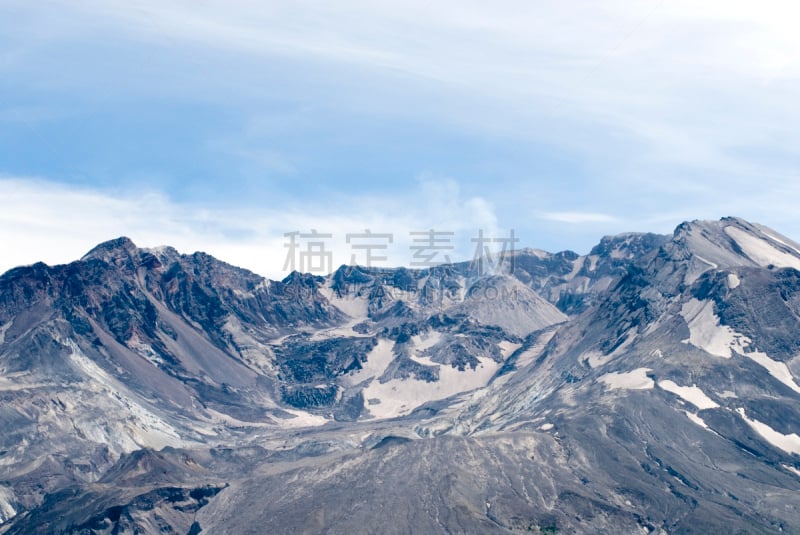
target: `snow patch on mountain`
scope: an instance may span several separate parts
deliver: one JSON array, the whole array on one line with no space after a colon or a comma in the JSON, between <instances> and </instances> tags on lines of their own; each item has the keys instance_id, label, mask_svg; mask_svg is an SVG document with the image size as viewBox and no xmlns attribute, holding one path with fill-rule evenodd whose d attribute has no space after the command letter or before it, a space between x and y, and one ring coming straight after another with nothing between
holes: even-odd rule
<instances>
[{"instance_id":1,"label":"snow patch on mountain","mask_svg":"<svg viewBox=\"0 0 800 535\"><path fill-rule=\"evenodd\" d=\"M777 236L776 234L764 231L764 227L759 227L764 234L770 239L792 250L800 256L800 246L792 242L787 238L783 237L783 238Z\"/></svg>"},{"instance_id":2,"label":"snow patch on mountain","mask_svg":"<svg viewBox=\"0 0 800 535\"><path fill-rule=\"evenodd\" d=\"M712 262L697 254L694 255L695 259L696 258L707 265L708 265L713 269L717 269L719 265L713 262Z\"/></svg>"},{"instance_id":3,"label":"snow patch on mountain","mask_svg":"<svg viewBox=\"0 0 800 535\"><path fill-rule=\"evenodd\" d=\"M680 386L670 380L663 380L658 382L658 386L662 389L678 396L684 400L695 405L699 410L715 408L720 406L706 395L701 389L696 386Z\"/></svg>"},{"instance_id":4,"label":"snow patch on mountain","mask_svg":"<svg viewBox=\"0 0 800 535\"><path fill-rule=\"evenodd\" d=\"M598 378L598 381L605 383L609 389L644 390L653 388L655 383L653 379L647 376L648 372L653 371L649 368L639 368L628 372L614 372L608 373Z\"/></svg>"},{"instance_id":5,"label":"snow patch on mountain","mask_svg":"<svg viewBox=\"0 0 800 535\"><path fill-rule=\"evenodd\" d=\"M509 342L510 341L501 341L498 345L501 351L502 357L507 358L521 347L522 347L522 344Z\"/></svg>"},{"instance_id":6,"label":"snow patch on mountain","mask_svg":"<svg viewBox=\"0 0 800 535\"><path fill-rule=\"evenodd\" d=\"M606 355L599 351L591 351L586 353L581 357L583 361L587 363L592 368L597 368L605 364L610 361L614 357L611 355Z\"/></svg>"},{"instance_id":7,"label":"snow patch on mountain","mask_svg":"<svg viewBox=\"0 0 800 535\"><path fill-rule=\"evenodd\" d=\"M800 393L800 387L795 381L788 367L785 363L773 360L766 353L754 351L753 352L743 353L742 354L762 366L776 379L798 393Z\"/></svg>"},{"instance_id":8,"label":"snow patch on mountain","mask_svg":"<svg viewBox=\"0 0 800 535\"><path fill-rule=\"evenodd\" d=\"M596 350L589 351L581 356L581 360L589 365L592 369L605 365L616 357L626 352L637 338L638 337L636 329L634 328L627 331L625 340L614 349L611 353L605 354Z\"/></svg>"},{"instance_id":9,"label":"snow patch on mountain","mask_svg":"<svg viewBox=\"0 0 800 535\"><path fill-rule=\"evenodd\" d=\"M286 428L317 427L323 425L329 422L329 420L321 416L311 414L307 412L299 410L286 408L285 411L293 415L295 417L289 419L281 420L282 427Z\"/></svg>"},{"instance_id":10,"label":"snow patch on mountain","mask_svg":"<svg viewBox=\"0 0 800 535\"><path fill-rule=\"evenodd\" d=\"M474 369L468 369L462 372L451 366L439 365L426 358L416 356L411 359L426 365L439 367L439 381L431 382L414 379L394 379L383 383L373 380L363 392L367 410L376 418L389 418L406 415L425 403L447 398L451 396L484 387L501 366L490 358L479 358L480 364Z\"/></svg>"},{"instance_id":11,"label":"snow patch on mountain","mask_svg":"<svg viewBox=\"0 0 800 535\"><path fill-rule=\"evenodd\" d=\"M798 469L792 466L786 465L784 463L783 467L794 474L800 477L800 469Z\"/></svg>"},{"instance_id":12,"label":"snow patch on mountain","mask_svg":"<svg viewBox=\"0 0 800 535\"><path fill-rule=\"evenodd\" d=\"M714 306L712 301L705 300L701 301L693 298L682 305L681 314L686 321L690 331L690 337L683 341L707 352L712 355L728 359L732 357L731 346L741 346L740 340L741 336L728 326L720 325L720 321L714 311Z\"/></svg>"},{"instance_id":13,"label":"snow patch on mountain","mask_svg":"<svg viewBox=\"0 0 800 535\"><path fill-rule=\"evenodd\" d=\"M752 419L747 416L744 408L737 408L736 411L748 425L752 428L768 442L774 446L788 453L792 453L800 455L800 436L795 433L785 435L773 429L768 425L755 419Z\"/></svg>"},{"instance_id":14,"label":"snow patch on mountain","mask_svg":"<svg viewBox=\"0 0 800 535\"><path fill-rule=\"evenodd\" d=\"M727 281L729 289L734 289L738 287L740 284L740 280L738 276L734 273L729 273L727 277Z\"/></svg>"},{"instance_id":15,"label":"snow patch on mountain","mask_svg":"<svg viewBox=\"0 0 800 535\"><path fill-rule=\"evenodd\" d=\"M690 328L690 338L682 342L691 344L713 355L725 358L731 358L734 352L742 356L749 358L761 366L776 379L796 392L800 393L800 386L796 382L787 365L771 358L765 353L757 351L747 351L752 343L751 339L727 326L721 324L713 309L713 302L693 299L683 305L681 313Z\"/></svg>"},{"instance_id":16,"label":"snow patch on mountain","mask_svg":"<svg viewBox=\"0 0 800 535\"><path fill-rule=\"evenodd\" d=\"M354 386L366 381L379 377L384 374L387 368L394 358L392 350L394 345L392 341L384 339L378 339L375 347L367 355L366 362L362 363L361 369L351 372L346 378L348 384Z\"/></svg>"},{"instance_id":17,"label":"snow patch on mountain","mask_svg":"<svg viewBox=\"0 0 800 535\"><path fill-rule=\"evenodd\" d=\"M779 267L790 267L800 270L800 258L787 253L776 248L766 240L760 238L735 226L726 226L724 232L734 240L748 257L759 265L764 266L773 265Z\"/></svg>"},{"instance_id":18,"label":"snow patch on mountain","mask_svg":"<svg viewBox=\"0 0 800 535\"><path fill-rule=\"evenodd\" d=\"M697 415L692 413L688 411L684 411L684 412L691 421L696 424L706 429L710 429L709 428L705 421Z\"/></svg>"},{"instance_id":19,"label":"snow patch on mountain","mask_svg":"<svg viewBox=\"0 0 800 535\"><path fill-rule=\"evenodd\" d=\"M4 486L0 486L0 526L4 523L15 516L16 516L17 512L12 503L15 497L14 492L9 488Z\"/></svg>"}]
</instances>

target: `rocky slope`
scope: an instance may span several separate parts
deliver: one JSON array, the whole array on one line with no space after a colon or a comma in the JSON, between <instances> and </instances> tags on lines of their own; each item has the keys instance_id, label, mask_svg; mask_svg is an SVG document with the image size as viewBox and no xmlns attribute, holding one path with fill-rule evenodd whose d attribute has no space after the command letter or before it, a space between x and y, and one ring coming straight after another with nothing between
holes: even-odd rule
<instances>
[{"instance_id":1,"label":"rocky slope","mask_svg":"<svg viewBox=\"0 0 800 535\"><path fill-rule=\"evenodd\" d=\"M767 228L732 217L720 221L683 223L669 236L630 234L604 238L587 256L524 249L514 253L513 268L485 277L467 263L422 270L343 267L327 278L294 273L281 282L269 281L203 254L181 255L171 248L139 249L125 237L100 245L72 265L19 267L0 277L0 397L0 533L162 533L543 532L800 532L800 323L800 245Z\"/></svg>"}]
</instances>

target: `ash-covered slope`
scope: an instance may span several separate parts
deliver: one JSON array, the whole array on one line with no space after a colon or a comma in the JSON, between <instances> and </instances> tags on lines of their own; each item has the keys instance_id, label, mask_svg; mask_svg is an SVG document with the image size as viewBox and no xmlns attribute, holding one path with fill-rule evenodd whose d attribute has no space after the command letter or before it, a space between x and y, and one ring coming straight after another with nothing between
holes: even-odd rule
<instances>
[{"instance_id":1,"label":"ash-covered slope","mask_svg":"<svg viewBox=\"0 0 800 535\"><path fill-rule=\"evenodd\" d=\"M459 406L418 425L420 435L449 434L479 438L506 433L544 432L553 436L572 458L572 474L594 489L600 480L610 503L632 504L641 518L669 532L799 532L798 493L800 483L800 271L791 266L800 258L800 246L768 229L730 218L717 222L693 222L678 226L673 237L655 250L632 260L624 276L619 277L596 304L560 327L533 334L508 360L505 373ZM562 518L560 524L569 526L569 519Z\"/></svg>"},{"instance_id":2,"label":"ash-covered slope","mask_svg":"<svg viewBox=\"0 0 800 535\"><path fill-rule=\"evenodd\" d=\"M170 248L157 251L139 250L126 238L99 245L80 261L64 266L49 267L42 264L15 269L0 277L0 419L0 461L7 486L0 488L7 515L36 505L49 493L76 482L95 482L121 455L144 448L185 447L223 439L241 422L263 425L294 417L273 400L275 378L268 352L250 352L249 348L300 326L324 327L340 321L343 314L313 294L303 301L296 298L295 287L315 283L306 277L277 284L199 253L183 257ZM237 325L248 324L248 334L239 332Z\"/></svg>"},{"instance_id":3,"label":"ash-covered slope","mask_svg":"<svg viewBox=\"0 0 800 535\"><path fill-rule=\"evenodd\" d=\"M4 402L0 410L0 460L7 485L0 485L0 516L6 519L41 502L47 494L67 485L96 482L120 456L146 448L191 448L210 443L227 443L255 429L275 431L342 421L403 416L423 405L485 386L513 348L528 332L566 320L564 313L510 276L488 279L448 269L415 271L343 268L327 279L294 272L283 281L270 281L201 253L180 256L173 248L139 249L128 239L122 238L102 244L73 264L51 267L41 264L14 269L0 277L0 389ZM496 284L508 299L476 304L473 318L468 303L478 303Z\"/></svg>"},{"instance_id":4,"label":"ash-covered slope","mask_svg":"<svg viewBox=\"0 0 800 535\"><path fill-rule=\"evenodd\" d=\"M103 244L70 266L18 268L0 277L0 422L7 431L0 440L0 533L143 533L380 532L551 533L555 532L736 533L800 531L800 245L767 228L728 217L720 221L683 223L669 236L630 234L604 238L588 255L520 250L507 274L482 276L465 263L425 270L342 268L327 278L296 274L274 283L201 254L183 256L168 248L143 251L124 239Z\"/></svg>"},{"instance_id":5,"label":"ash-covered slope","mask_svg":"<svg viewBox=\"0 0 800 535\"><path fill-rule=\"evenodd\" d=\"M469 430L487 428L506 429L534 421L532 407L540 407L543 415L553 413L552 402L573 412L586 410L586 404L632 395L674 400L689 413L691 422L699 422L698 411L716 410L729 416L757 411L786 436L800 420L800 413L795 413L800 392L800 271L788 265L800 259L800 246L775 233L736 219L725 219L719 222L696 222L680 225L671 239L649 254L636 258L595 305L560 326L535 333L508 360L503 374L483 393L479 404L459 412L456 420ZM790 438L778 441L787 453L799 451ZM743 242L763 256L747 256ZM719 262L712 264L701 252ZM753 420L741 416L742 424ZM707 239L707 246L697 236Z\"/></svg>"}]
</instances>

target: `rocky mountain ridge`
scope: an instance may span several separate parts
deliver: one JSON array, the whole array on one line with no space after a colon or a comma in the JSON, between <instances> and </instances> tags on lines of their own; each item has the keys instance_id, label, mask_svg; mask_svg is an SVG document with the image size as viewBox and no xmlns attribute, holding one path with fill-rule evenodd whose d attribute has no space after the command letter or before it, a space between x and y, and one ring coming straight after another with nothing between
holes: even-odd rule
<instances>
[{"instance_id":1,"label":"rocky mountain ridge","mask_svg":"<svg viewBox=\"0 0 800 535\"><path fill-rule=\"evenodd\" d=\"M101 244L75 263L63 266L32 265L0 275L0 423L0 533L257 532L267 521L274 532L593 532L612 529L629 532L796 531L800 465L800 245L770 229L737 218L681 223L671 236L634 233L605 238L585 256L525 249L513 252L513 269L487 277L468 262L420 270L343 267L326 278L297 273L273 282L200 253L181 255L172 248L140 249L125 237Z\"/></svg>"}]
</instances>

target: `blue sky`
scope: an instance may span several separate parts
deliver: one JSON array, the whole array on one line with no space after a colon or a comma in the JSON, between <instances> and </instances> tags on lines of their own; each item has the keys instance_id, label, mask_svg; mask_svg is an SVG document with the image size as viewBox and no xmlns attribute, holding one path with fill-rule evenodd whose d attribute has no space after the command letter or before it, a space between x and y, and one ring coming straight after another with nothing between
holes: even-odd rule
<instances>
[{"instance_id":1,"label":"blue sky","mask_svg":"<svg viewBox=\"0 0 800 535\"><path fill-rule=\"evenodd\" d=\"M201 250L269 276L280 277L286 254L284 232L317 230L333 234L334 264L350 261L344 234L369 230L396 234L386 264L409 264L409 231L431 228L455 232L453 257L469 259L478 228L501 237L514 228L522 246L585 252L605 234L634 230L670 232L681 220L740 215L800 240L800 103L800 43L795 26L800 10L793 2L651 1L569 2L369 1L305 2L105 0L31 2L4 0L0 2L0 245L0 270L42 259L51 263L72 261L96 243L124 233L142 246L171 244L186 252Z\"/></svg>"}]
</instances>

